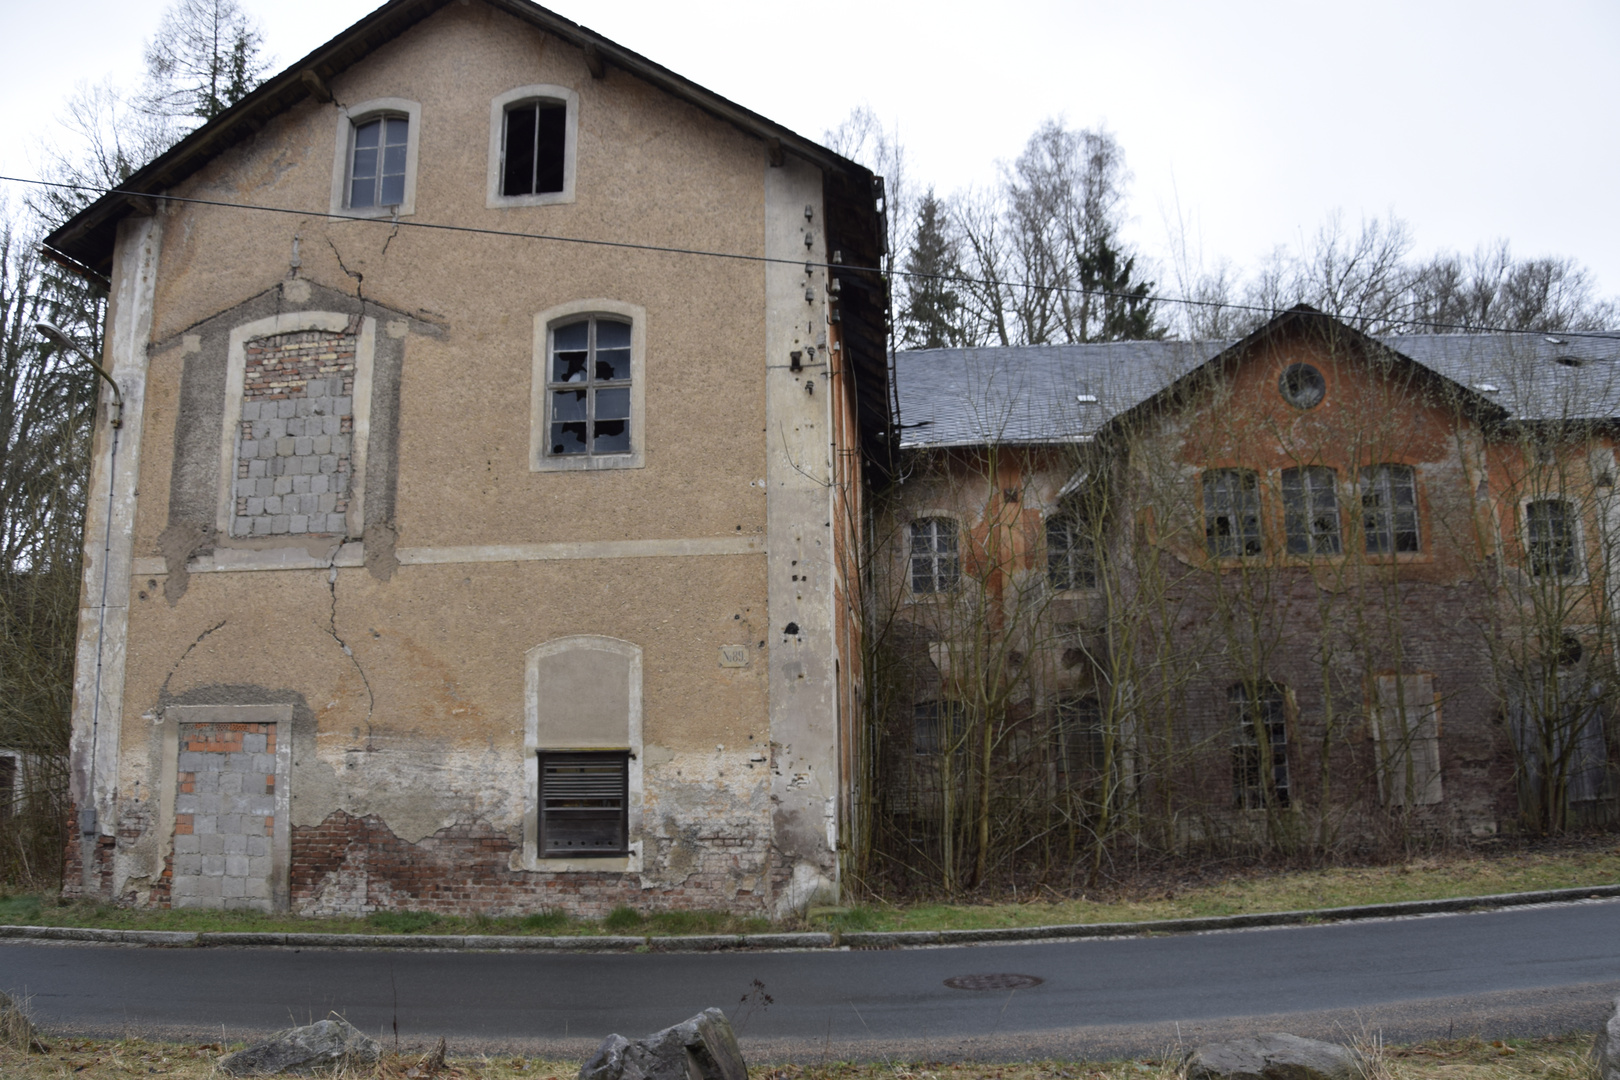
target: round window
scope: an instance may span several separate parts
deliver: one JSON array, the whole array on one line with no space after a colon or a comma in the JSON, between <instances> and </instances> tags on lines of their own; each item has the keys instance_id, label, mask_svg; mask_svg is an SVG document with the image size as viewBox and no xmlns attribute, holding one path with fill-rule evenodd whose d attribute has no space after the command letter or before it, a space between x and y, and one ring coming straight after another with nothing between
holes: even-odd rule
<instances>
[{"instance_id":1,"label":"round window","mask_svg":"<svg viewBox=\"0 0 1620 1080\"><path fill-rule=\"evenodd\" d=\"M1326 387L1325 380L1320 371L1310 364L1296 363L1286 368L1279 379L1279 391L1290 404L1302 409L1312 409L1324 399Z\"/></svg>"}]
</instances>

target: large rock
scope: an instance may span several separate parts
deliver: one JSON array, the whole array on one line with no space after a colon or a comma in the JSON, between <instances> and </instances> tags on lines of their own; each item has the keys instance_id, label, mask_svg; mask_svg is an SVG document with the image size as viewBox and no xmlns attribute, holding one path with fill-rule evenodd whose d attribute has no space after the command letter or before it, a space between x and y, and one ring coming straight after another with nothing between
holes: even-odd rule
<instances>
[{"instance_id":1,"label":"large rock","mask_svg":"<svg viewBox=\"0 0 1620 1080\"><path fill-rule=\"evenodd\" d=\"M1185 1080L1356 1080L1360 1072L1360 1058L1355 1052L1340 1045L1306 1039L1283 1033L1264 1033L1254 1037L1202 1045L1192 1050L1185 1062Z\"/></svg>"},{"instance_id":2,"label":"large rock","mask_svg":"<svg viewBox=\"0 0 1620 1080\"><path fill-rule=\"evenodd\" d=\"M1620 998L1617 998L1615 1011L1598 1035L1595 1050L1596 1062L1601 1080L1620 1080Z\"/></svg>"},{"instance_id":3,"label":"large rock","mask_svg":"<svg viewBox=\"0 0 1620 1080\"><path fill-rule=\"evenodd\" d=\"M688 1020L633 1042L616 1033L605 1038L595 1055L583 1065L578 1080L747 1080L747 1070L731 1026L721 1009L710 1008Z\"/></svg>"},{"instance_id":4,"label":"large rock","mask_svg":"<svg viewBox=\"0 0 1620 1080\"><path fill-rule=\"evenodd\" d=\"M307 1072L314 1068L345 1063L367 1063L376 1061L380 1053L380 1045L341 1018L335 1016L310 1025L285 1030L264 1041L227 1056L218 1063L222 1071L233 1076L260 1076L291 1072Z\"/></svg>"}]
</instances>

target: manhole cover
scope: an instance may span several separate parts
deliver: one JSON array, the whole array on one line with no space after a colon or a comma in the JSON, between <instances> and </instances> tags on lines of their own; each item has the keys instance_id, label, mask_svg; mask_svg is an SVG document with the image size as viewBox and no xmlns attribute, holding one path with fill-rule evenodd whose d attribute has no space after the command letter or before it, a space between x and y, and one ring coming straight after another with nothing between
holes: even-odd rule
<instances>
[{"instance_id":1,"label":"manhole cover","mask_svg":"<svg viewBox=\"0 0 1620 1080\"><path fill-rule=\"evenodd\" d=\"M945 985L951 988L962 990L1013 990L1034 987L1045 981L1039 977L1021 974L1002 973L1000 974L977 974L952 977L944 980Z\"/></svg>"}]
</instances>

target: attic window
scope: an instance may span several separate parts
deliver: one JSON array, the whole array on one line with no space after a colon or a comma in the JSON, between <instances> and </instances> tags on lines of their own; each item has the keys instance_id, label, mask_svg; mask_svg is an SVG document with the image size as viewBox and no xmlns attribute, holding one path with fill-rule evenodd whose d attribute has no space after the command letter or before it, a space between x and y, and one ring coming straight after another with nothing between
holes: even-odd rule
<instances>
[{"instance_id":1,"label":"attic window","mask_svg":"<svg viewBox=\"0 0 1620 1080\"><path fill-rule=\"evenodd\" d=\"M1279 380L1279 391L1288 403L1300 409L1310 409L1316 407L1324 399L1326 388L1325 379L1319 370L1307 363L1296 363L1286 367Z\"/></svg>"},{"instance_id":2,"label":"attic window","mask_svg":"<svg viewBox=\"0 0 1620 1080\"><path fill-rule=\"evenodd\" d=\"M567 106L565 102L548 100L529 100L509 106L505 112L501 194L508 197L563 192L566 150Z\"/></svg>"}]
</instances>

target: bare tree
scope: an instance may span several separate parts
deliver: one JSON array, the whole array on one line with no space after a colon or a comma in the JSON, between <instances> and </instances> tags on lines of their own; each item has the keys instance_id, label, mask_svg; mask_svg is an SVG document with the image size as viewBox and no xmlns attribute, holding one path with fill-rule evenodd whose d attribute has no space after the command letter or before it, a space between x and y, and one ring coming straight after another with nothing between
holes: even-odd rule
<instances>
[{"instance_id":1,"label":"bare tree","mask_svg":"<svg viewBox=\"0 0 1620 1080\"><path fill-rule=\"evenodd\" d=\"M163 16L157 32L146 48L148 79L141 105L149 112L165 117L210 120L250 92L261 80L271 61L262 55L263 35L257 24L235 0L174 0Z\"/></svg>"}]
</instances>

